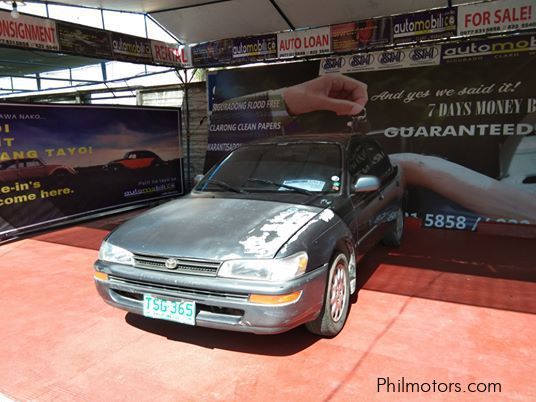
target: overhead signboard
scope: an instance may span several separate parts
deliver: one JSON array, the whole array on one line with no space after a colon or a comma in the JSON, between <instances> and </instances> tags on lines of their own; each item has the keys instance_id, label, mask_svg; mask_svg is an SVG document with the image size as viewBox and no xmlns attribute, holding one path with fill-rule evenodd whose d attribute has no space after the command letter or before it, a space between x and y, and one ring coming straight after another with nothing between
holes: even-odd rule
<instances>
[{"instance_id":1,"label":"overhead signboard","mask_svg":"<svg viewBox=\"0 0 536 402\"><path fill-rule=\"evenodd\" d=\"M421 67L435 65L439 65L441 58L441 49L439 45L431 45L411 48L407 48L377 52L360 53L352 55L333 57L327 57L322 59L320 65L320 74L333 73L347 73L404 68Z\"/></svg>"},{"instance_id":2,"label":"overhead signboard","mask_svg":"<svg viewBox=\"0 0 536 402\"><path fill-rule=\"evenodd\" d=\"M55 51L59 50L59 46L56 33L56 24L54 20L39 18L21 14L16 20L11 16L10 12L0 11L0 45L4 45L44 50L51 50Z\"/></svg>"},{"instance_id":3,"label":"overhead signboard","mask_svg":"<svg viewBox=\"0 0 536 402\"><path fill-rule=\"evenodd\" d=\"M330 27L324 27L322 28L311 29L289 32L279 33L277 37L278 43L278 58L285 58L305 56L311 56L325 54L331 52L331 42Z\"/></svg>"},{"instance_id":4,"label":"overhead signboard","mask_svg":"<svg viewBox=\"0 0 536 402\"><path fill-rule=\"evenodd\" d=\"M62 52L81 54L86 56L111 58L112 54L109 33L103 30L98 29L85 26L58 21L56 24L58 37L59 47Z\"/></svg>"},{"instance_id":5,"label":"overhead signboard","mask_svg":"<svg viewBox=\"0 0 536 402\"><path fill-rule=\"evenodd\" d=\"M192 67L192 60L190 47L181 45L167 43L155 40L151 40L151 44L153 60L156 64L158 64L175 67Z\"/></svg>"},{"instance_id":6,"label":"overhead signboard","mask_svg":"<svg viewBox=\"0 0 536 402\"><path fill-rule=\"evenodd\" d=\"M233 38L232 57L234 61L245 62L251 62L277 58L277 34L270 34L266 35L252 36L247 37Z\"/></svg>"},{"instance_id":7,"label":"overhead signboard","mask_svg":"<svg viewBox=\"0 0 536 402\"><path fill-rule=\"evenodd\" d=\"M425 11L409 14L398 15L393 17L393 41L396 43L415 42L415 41L445 38L456 35L456 9L450 8Z\"/></svg>"},{"instance_id":8,"label":"overhead signboard","mask_svg":"<svg viewBox=\"0 0 536 402\"><path fill-rule=\"evenodd\" d=\"M199 44L192 47L192 60L194 66L205 67L216 66L228 64L232 61L232 57L233 39L222 39L224 40L213 41Z\"/></svg>"},{"instance_id":9,"label":"overhead signboard","mask_svg":"<svg viewBox=\"0 0 536 402\"><path fill-rule=\"evenodd\" d=\"M118 60L129 62L152 63L152 56L150 40L143 38L116 32L111 32L111 40L113 57Z\"/></svg>"},{"instance_id":10,"label":"overhead signboard","mask_svg":"<svg viewBox=\"0 0 536 402\"><path fill-rule=\"evenodd\" d=\"M458 7L458 35L473 35L493 33L522 29L536 28L536 6L534 0L509 0L507 1L502 1L484 2L473 5L467 5Z\"/></svg>"},{"instance_id":11,"label":"overhead signboard","mask_svg":"<svg viewBox=\"0 0 536 402\"><path fill-rule=\"evenodd\" d=\"M345 52L378 46L389 45L392 41L392 22L391 17L385 17L383 18L371 19L341 24L331 26L332 52Z\"/></svg>"},{"instance_id":12,"label":"overhead signboard","mask_svg":"<svg viewBox=\"0 0 536 402\"><path fill-rule=\"evenodd\" d=\"M532 55L536 54L536 34L528 34L526 35L519 35L497 38L447 44L442 44L442 63L458 62L510 58L520 54L528 54Z\"/></svg>"}]
</instances>

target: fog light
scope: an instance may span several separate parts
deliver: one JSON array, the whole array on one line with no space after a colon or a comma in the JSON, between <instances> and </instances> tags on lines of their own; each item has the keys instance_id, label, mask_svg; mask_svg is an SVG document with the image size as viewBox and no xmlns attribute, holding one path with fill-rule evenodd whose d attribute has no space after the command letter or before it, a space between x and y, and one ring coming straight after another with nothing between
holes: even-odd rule
<instances>
[{"instance_id":1,"label":"fog light","mask_svg":"<svg viewBox=\"0 0 536 402\"><path fill-rule=\"evenodd\" d=\"M249 302L259 304L278 305L291 303L297 301L300 297L303 291L297 291L292 293L280 295L271 295L251 294L249 298Z\"/></svg>"},{"instance_id":2,"label":"fog light","mask_svg":"<svg viewBox=\"0 0 536 402\"><path fill-rule=\"evenodd\" d=\"M103 272L98 272L98 271L94 273L94 278L98 280L105 281L107 281L109 279L108 274L107 274Z\"/></svg>"}]
</instances>

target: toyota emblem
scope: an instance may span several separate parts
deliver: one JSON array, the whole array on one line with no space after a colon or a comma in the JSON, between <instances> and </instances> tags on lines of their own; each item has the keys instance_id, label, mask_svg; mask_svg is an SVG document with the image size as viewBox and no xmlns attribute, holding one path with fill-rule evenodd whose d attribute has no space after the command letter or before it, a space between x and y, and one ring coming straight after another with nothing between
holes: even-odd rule
<instances>
[{"instance_id":1,"label":"toyota emblem","mask_svg":"<svg viewBox=\"0 0 536 402\"><path fill-rule=\"evenodd\" d=\"M177 260L173 258L170 258L165 261L165 267L169 269L174 269L177 267L178 263L178 261Z\"/></svg>"}]
</instances>

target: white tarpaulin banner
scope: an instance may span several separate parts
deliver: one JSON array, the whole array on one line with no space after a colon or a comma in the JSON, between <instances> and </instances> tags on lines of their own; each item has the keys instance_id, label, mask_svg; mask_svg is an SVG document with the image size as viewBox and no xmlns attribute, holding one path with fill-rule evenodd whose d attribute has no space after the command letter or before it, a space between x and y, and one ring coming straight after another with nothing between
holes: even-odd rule
<instances>
[{"instance_id":1,"label":"white tarpaulin banner","mask_svg":"<svg viewBox=\"0 0 536 402\"><path fill-rule=\"evenodd\" d=\"M440 64L441 54L440 45L433 46L419 47L412 48L363 53L353 55L334 57L328 57L321 60L320 67L320 74L339 72L339 73L345 73L403 68L420 67Z\"/></svg>"},{"instance_id":2,"label":"white tarpaulin banner","mask_svg":"<svg viewBox=\"0 0 536 402\"><path fill-rule=\"evenodd\" d=\"M28 48L33 48L47 50L59 50L59 46L56 33L56 25L54 20L33 17L21 14L18 19L14 19L9 12L0 12L0 44L4 45Z\"/></svg>"},{"instance_id":3,"label":"white tarpaulin banner","mask_svg":"<svg viewBox=\"0 0 536 402\"><path fill-rule=\"evenodd\" d=\"M191 51L190 47L181 45L181 46L174 44L153 40L151 40L151 48L154 62L158 64L181 67L191 67L192 65Z\"/></svg>"},{"instance_id":4,"label":"white tarpaulin banner","mask_svg":"<svg viewBox=\"0 0 536 402\"><path fill-rule=\"evenodd\" d=\"M510 0L506 1L500 1L486 2L458 7L458 35L475 35L499 32L503 31L533 28L536 28L536 4L534 0Z\"/></svg>"},{"instance_id":5,"label":"white tarpaulin banner","mask_svg":"<svg viewBox=\"0 0 536 402\"><path fill-rule=\"evenodd\" d=\"M287 32L278 34L278 57L283 58L299 56L309 56L330 53L331 51L331 42L330 27L325 27L323 28L311 29L299 31Z\"/></svg>"}]
</instances>

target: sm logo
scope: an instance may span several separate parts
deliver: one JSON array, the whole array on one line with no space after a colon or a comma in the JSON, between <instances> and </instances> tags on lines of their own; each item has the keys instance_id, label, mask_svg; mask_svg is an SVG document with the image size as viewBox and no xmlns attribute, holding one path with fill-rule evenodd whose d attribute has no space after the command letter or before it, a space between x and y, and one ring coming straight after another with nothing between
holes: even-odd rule
<instances>
[{"instance_id":1,"label":"sm logo","mask_svg":"<svg viewBox=\"0 0 536 402\"><path fill-rule=\"evenodd\" d=\"M350 64L352 67L367 66L368 66L372 64L374 60L374 56L371 54L358 54L351 57Z\"/></svg>"},{"instance_id":2,"label":"sm logo","mask_svg":"<svg viewBox=\"0 0 536 402\"><path fill-rule=\"evenodd\" d=\"M435 59L438 55L439 54L439 50L435 47L429 47L427 48L416 48L411 50L409 54L409 58L413 61L422 61L431 60Z\"/></svg>"},{"instance_id":3,"label":"sm logo","mask_svg":"<svg viewBox=\"0 0 536 402\"><path fill-rule=\"evenodd\" d=\"M400 63L404 60L405 56L404 52L400 51L388 51L381 53L381 54L379 58L379 63L384 64L391 64Z\"/></svg>"},{"instance_id":4,"label":"sm logo","mask_svg":"<svg viewBox=\"0 0 536 402\"><path fill-rule=\"evenodd\" d=\"M334 58L328 58L324 59L322 67L325 70L331 70L340 69L346 64L346 60L342 57L338 57Z\"/></svg>"}]
</instances>

